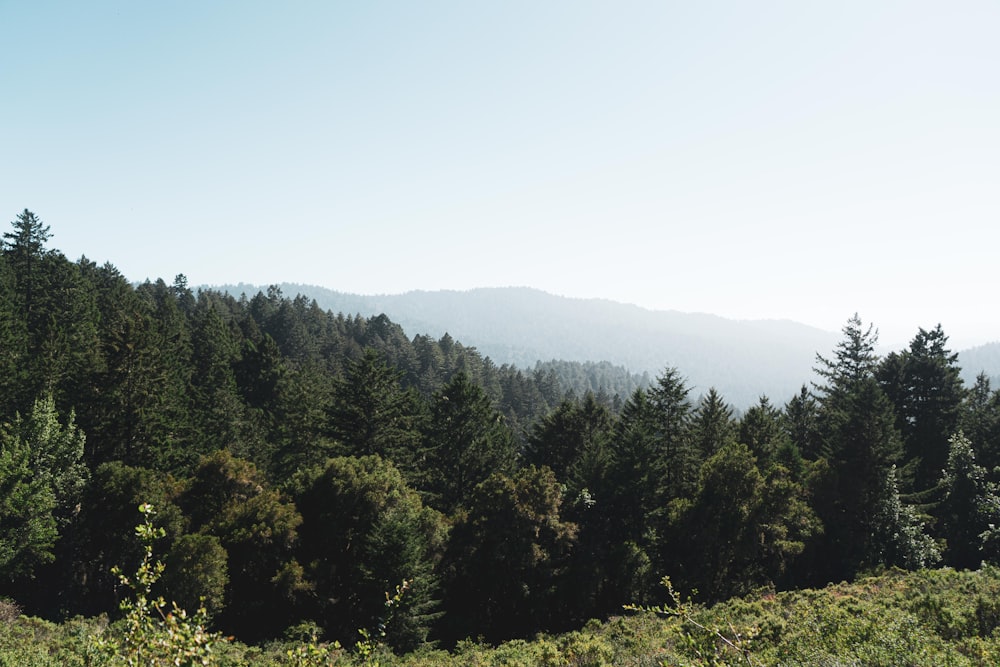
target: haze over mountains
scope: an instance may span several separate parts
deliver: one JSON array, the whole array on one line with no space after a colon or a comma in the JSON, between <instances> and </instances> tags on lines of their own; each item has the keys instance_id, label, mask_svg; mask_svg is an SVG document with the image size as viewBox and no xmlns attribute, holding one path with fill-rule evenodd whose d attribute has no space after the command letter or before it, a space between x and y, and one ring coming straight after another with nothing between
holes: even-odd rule
<instances>
[{"instance_id":1,"label":"haze over mountains","mask_svg":"<svg viewBox=\"0 0 1000 667\"><path fill-rule=\"evenodd\" d=\"M776 404L782 404L812 380L817 352L827 357L841 337L840 332L827 331L788 320L733 320L709 314L649 310L638 306L601 299L572 299L525 287L481 288L468 290L415 291L394 295L362 295L345 293L317 286L286 283L277 285L286 297L302 294L326 310L368 317L384 313L411 337L420 333L438 337L447 333L455 339L478 350L498 364L507 363L531 369L540 361L560 360L586 362L607 361L641 375L644 371L654 377L668 367L675 367L686 377L694 399L714 386L726 400L741 410L766 395ZM1000 345L987 345L962 353L976 369L963 368L967 384L984 368L991 375L1000 374ZM217 287L236 296L251 296L268 287L240 284Z\"/></svg>"}]
</instances>

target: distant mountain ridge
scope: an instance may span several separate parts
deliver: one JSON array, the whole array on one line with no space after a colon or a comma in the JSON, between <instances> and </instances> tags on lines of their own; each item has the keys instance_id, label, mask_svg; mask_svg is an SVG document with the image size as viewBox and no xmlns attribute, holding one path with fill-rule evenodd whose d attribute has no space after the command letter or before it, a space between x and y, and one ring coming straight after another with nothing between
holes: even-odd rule
<instances>
[{"instance_id":1,"label":"distant mountain ridge","mask_svg":"<svg viewBox=\"0 0 1000 667\"><path fill-rule=\"evenodd\" d=\"M355 295L310 285L279 284L285 296L305 295L325 310L370 316L384 313L409 335L428 334L437 338L446 333L466 345L473 346L496 363L508 363L532 369L538 361L607 361L637 373L647 372L654 376L667 367L675 367L688 379L693 399L714 386L729 402L743 409L765 394L776 403L783 403L811 379L816 352L829 353L840 335L789 321L735 321L712 315L652 310L602 299L571 299L524 287L482 288L465 291L414 291L398 295ZM232 294L252 296L267 287L242 284L214 287Z\"/></svg>"},{"instance_id":2,"label":"distant mountain ridge","mask_svg":"<svg viewBox=\"0 0 1000 667\"><path fill-rule=\"evenodd\" d=\"M693 399L715 387L729 403L743 410L764 395L780 406L812 380L817 353L828 356L841 338L840 332L831 332L788 320L733 320L709 314L649 310L638 306L602 299L581 299L562 297L528 287L482 288L468 290L413 291L396 295L362 295L345 293L318 286L286 283L277 286L287 297L302 294L325 310L365 316L384 314L403 327L408 336L423 334L439 337L447 333L455 339L478 350L498 364L509 363L528 370L545 361L611 362L637 374L648 373L654 377L668 367L675 367L687 378ZM964 380L969 386L981 370L1000 381L1000 342L960 352ZM240 284L214 287L232 294L252 296L268 287Z\"/></svg>"}]
</instances>

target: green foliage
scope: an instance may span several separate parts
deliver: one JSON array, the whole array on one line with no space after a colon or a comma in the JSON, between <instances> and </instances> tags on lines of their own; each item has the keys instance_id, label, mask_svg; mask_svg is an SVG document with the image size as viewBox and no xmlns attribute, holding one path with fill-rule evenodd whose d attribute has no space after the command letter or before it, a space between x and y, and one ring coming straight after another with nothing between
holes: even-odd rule
<instances>
[{"instance_id":1,"label":"green foliage","mask_svg":"<svg viewBox=\"0 0 1000 667\"><path fill-rule=\"evenodd\" d=\"M30 443L18 437L0 433L0 577L10 580L22 577L31 577L36 566L54 560L52 550L58 535L56 519L53 513L57 505L55 494L50 484L32 465L32 452Z\"/></svg>"},{"instance_id":2,"label":"green foliage","mask_svg":"<svg viewBox=\"0 0 1000 667\"><path fill-rule=\"evenodd\" d=\"M251 463L233 456L225 449L203 458L180 502L191 518L191 529L199 534L215 537L223 552L205 542L201 550L188 553L201 559L189 565L207 578L203 585L215 587L221 582L223 567L228 571L224 606L216 616L220 626L244 638L257 640L277 636L286 626L299 597L308 588L302 577L302 569L295 558L301 516L293 502L268 484L264 476Z\"/></svg>"},{"instance_id":3,"label":"green foliage","mask_svg":"<svg viewBox=\"0 0 1000 667\"><path fill-rule=\"evenodd\" d=\"M436 618L437 578L434 568L443 551L447 533L442 515L423 505L418 494L408 486L398 468L375 455L358 458L344 457L329 459L325 466L301 473L294 482L296 503L303 509L300 553L311 588L307 607L312 618L321 623L329 636L348 646L358 627L377 628L386 610L379 602L384 591L403 579L408 580L406 597L392 606L393 620L386 632L386 641L396 649L412 649L426 641L432 621Z\"/></svg>"},{"instance_id":4,"label":"green foliage","mask_svg":"<svg viewBox=\"0 0 1000 667\"><path fill-rule=\"evenodd\" d=\"M731 443L736 435L732 408L726 404L721 395L712 387L706 395L702 397L694 413L692 424L692 436L697 447L701 453L702 457L707 458L723 447Z\"/></svg>"},{"instance_id":5,"label":"green foliage","mask_svg":"<svg viewBox=\"0 0 1000 667\"><path fill-rule=\"evenodd\" d=\"M512 433L484 391L464 373L458 373L446 386L434 395L426 435L426 459L423 466L428 480L420 486L429 492L430 504L446 513L451 513L468 500L474 488L493 473L510 473L516 464L517 452Z\"/></svg>"},{"instance_id":6,"label":"green foliage","mask_svg":"<svg viewBox=\"0 0 1000 667\"><path fill-rule=\"evenodd\" d=\"M123 600L120 607L124 617L96 639L98 650L106 656L108 665L121 665L130 667L167 665L188 666L213 664L213 647L224 640L219 634L207 631L208 616L203 607L191 615L174 603L168 606L163 597L153 597L153 587L162 575L165 566L153 556L154 543L165 535L163 529L154 527L152 519L155 513L151 505L143 504L138 507L145 521L136 527L136 535L145 547L145 555L132 578L116 567L113 571L122 585L130 590L134 596Z\"/></svg>"},{"instance_id":7,"label":"green foliage","mask_svg":"<svg viewBox=\"0 0 1000 667\"><path fill-rule=\"evenodd\" d=\"M936 484L947 462L949 448L948 440L958 427L961 406L966 392L957 363L958 355L946 349L948 338L939 325L929 332L921 328L911 342L909 348L901 353L892 353L882 362L877 375L884 390L895 406L898 427L902 437L906 458L914 461L915 488L921 490Z\"/></svg>"},{"instance_id":8,"label":"green foliage","mask_svg":"<svg viewBox=\"0 0 1000 667\"><path fill-rule=\"evenodd\" d=\"M114 612L117 602L110 564L139 568L148 552L132 529L137 502L155 503L156 548L168 565L152 591L188 608L203 605L218 628L252 642L273 642L290 627L317 630L294 654L337 662L363 659L326 641L354 647L358 627L368 628L372 660L398 665L389 647L432 658L431 640L483 636L495 641L572 628L616 612L624 601L649 602L658 578L669 571L680 590L699 589L698 600L843 580L875 567L930 565L943 547L950 565L968 568L1000 560L1000 397L984 376L966 393L941 328L919 332L906 350L878 359L875 330L852 317L833 356L816 362L820 385L801 391L780 410L765 399L737 418L712 389L694 406L679 370L669 367L652 383L607 366L549 363L527 370L495 363L449 336L412 338L385 316L334 315L303 295L285 298L277 288L240 299L215 290L191 291L184 276L132 286L112 265L70 260L47 246L50 230L26 210L0 247L0 584L26 611L51 619ZM466 643L472 661L547 664L625 661L624 634L603 644L595 630L571 640L551 637L511 644L496 652ZM291 660L288 643L255 646L220 644L219 660ZM404 579L411 583L382 639L383 594ZM693 662L668 641L639 662ZM889 662L894 639L886 637L887 654L870 648L851 659ZM53 628L17 617L15 627L44 633ZM612 386L634 391L627 402L610 395ZM853 623L856 638L879 629ZM703 659L726 660L703 644Z\"/></svg>"},{"instance_id":9,"label":"green foliage","mask_svg":"<svg viewBox=\"0 0 1000 667\"><path fill-rule=\"evenodd\" d=\"M563 520L560 514L562 490L550 468L529 466L510 477L496 473L477 486L470 500L468 511L459 516L453 529L446 562L446 606L454 611L448 623L449 639L456 639L478 633L492 640L530 634L532 630L549 627L558 620L559 599L557 590L576 536L577 526Z\"/></svg>"},{"instance_id":10,"label":"green foliage","mask_svg":"<svg viewBox=\"0 0 1000 667\"><path fill-rule=\"evenodd\" d=\"M559 479L568 480L574 472L580 473L581 459L605 446L610 435L612 420L610 411L598 402L593 393L588 393L581 401L565 400L535 425L528 439L524 456L527 463L551 468ZM586 488L585 483L576 488Z\"/></svg>"},{"instance_id":11,"label":"green foliage","mask_svg":"<svg viewBox=\"0 0 1000 667\"><path fill-rule=\"evenodd\" d=\"M0 577L10 579L31 578L37 566L53 561L54 549L60 530L66 527L79 511L82 496L90 474L81 461L84 451L85 435L76 427L72 411L64 425L59 422L54 400L50 394L35 401L27 418L16 415L13 423L0 427Z\"/></svg>"}]
</instances>

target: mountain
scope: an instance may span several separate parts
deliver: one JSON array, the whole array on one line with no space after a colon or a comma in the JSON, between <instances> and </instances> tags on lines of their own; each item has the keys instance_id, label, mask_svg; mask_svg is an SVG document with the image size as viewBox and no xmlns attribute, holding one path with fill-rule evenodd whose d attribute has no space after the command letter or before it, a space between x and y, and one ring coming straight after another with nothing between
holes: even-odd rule
<instances>
[{"instance_id":1,"label":"mountain","mask_svg":"<svg viewBox=\"0 0 1000 667\"><path fill-rule=\"evenodd\" d=\"M994 342L960 351L958 363L962 369L961 375L967 387L975 383L976 377L980 372L985 373L990 379L992 388L1000 388L1000 342Z\"/></svg>"},{"instance_id":2,"label":"mountain","mask_svg":"<svg viewBox=\"0 0 1000 667\"><path fill-rule=\"evenodd\" d=\"M784 320L737 321L706 314L651 310L607 300L566 298L524 287L474 289L466 291L414 291L398 295L355 295L309 285L283 284L277 285L286 296L303 294L325 310L370 316L384 313L410 336L424 334L439 337L447 333L464 344L473 346L496 363L508 363L531 369L541 360L604 361L623 366L633 373L656 375L668 367L676 367L687 379L694 399L713 386L736 408L747 408L765 394L776 404L782 404L812 379L816 353L828 354L839 339L839 334ZM232 294L252 296L265 287L242 284L215 287Z\"/></svg>"}]
</instances>

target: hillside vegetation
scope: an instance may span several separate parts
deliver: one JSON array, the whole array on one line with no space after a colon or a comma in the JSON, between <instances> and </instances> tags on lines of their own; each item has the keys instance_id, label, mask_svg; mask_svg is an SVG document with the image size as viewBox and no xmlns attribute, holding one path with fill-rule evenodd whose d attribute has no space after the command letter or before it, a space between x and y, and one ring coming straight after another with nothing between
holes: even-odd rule
<instances>
[{"instance_id":1,"label":"hillside vegetation","mask_svg":"<svg viewBox=\"0 0 1000 667\"><path fill-rule=\"evenodd\" d=\"M303 296L287 297L278 288L239 297L212 290L191 291L183 276L133 286L112 266L69 260L48 245L50 230L30 211L21 213L0 245L0 596L29 616L79 629L105 616L111 623L100 650L119 657L138 647L196 641L195 654L228 635L259 652L286 638L310 638L306 652L337 643L365 661L387 647L399 655L421 656L434 649L465 650L470 639L492 645L581 630L590 619L616 618L626 605L662 603L661 578L670 576L675 606L688 596L708 605L769 590L785 592L820 587L884 568L969 570L1000 563L1000 394L983 374L967 385L942 327L918 331L905 349L881 354L874 328L851 316L832 352L814 355L811 383L774 402L765 394L739 414L717 388L694 392L679 359L666 361L651 382L613 396L599 383L617 375L602 364L540 365L531 370L496 363L450 336L408 335L388 317L335 314ZM561 383L570 370L595 385L570 392Z\"/></svg>"},{"instance_id":2,"label":"hillside vegetation","mask_svg":"<svg viewBox=\"0 0 1000 667\"><path fill-rule=\"evenodd\" d=\"M764 591L707 608L687 603L665 605L659 612L641 612L588 623L578 631L505 642L495 647L467 640L450 651L426 649L403 656L394 655L383 646L363 655L355 649L288 641L258 647L222 640L205 656L206 664L279 666L334 665L373 665L407 667L572 667L690 665L697 666L724 665L847 666L884 667L945 665L987 667L1000 663L1000 571L988 566L978 571L928 570L911 573L894 570L827 587L777 593ZM108 663L94 649L93 638L104 631L104 620L77 619L61 624L18 615L15 608L0 605L0 664L33 667L99 666Z\"/></svg>"}]
</instances>

